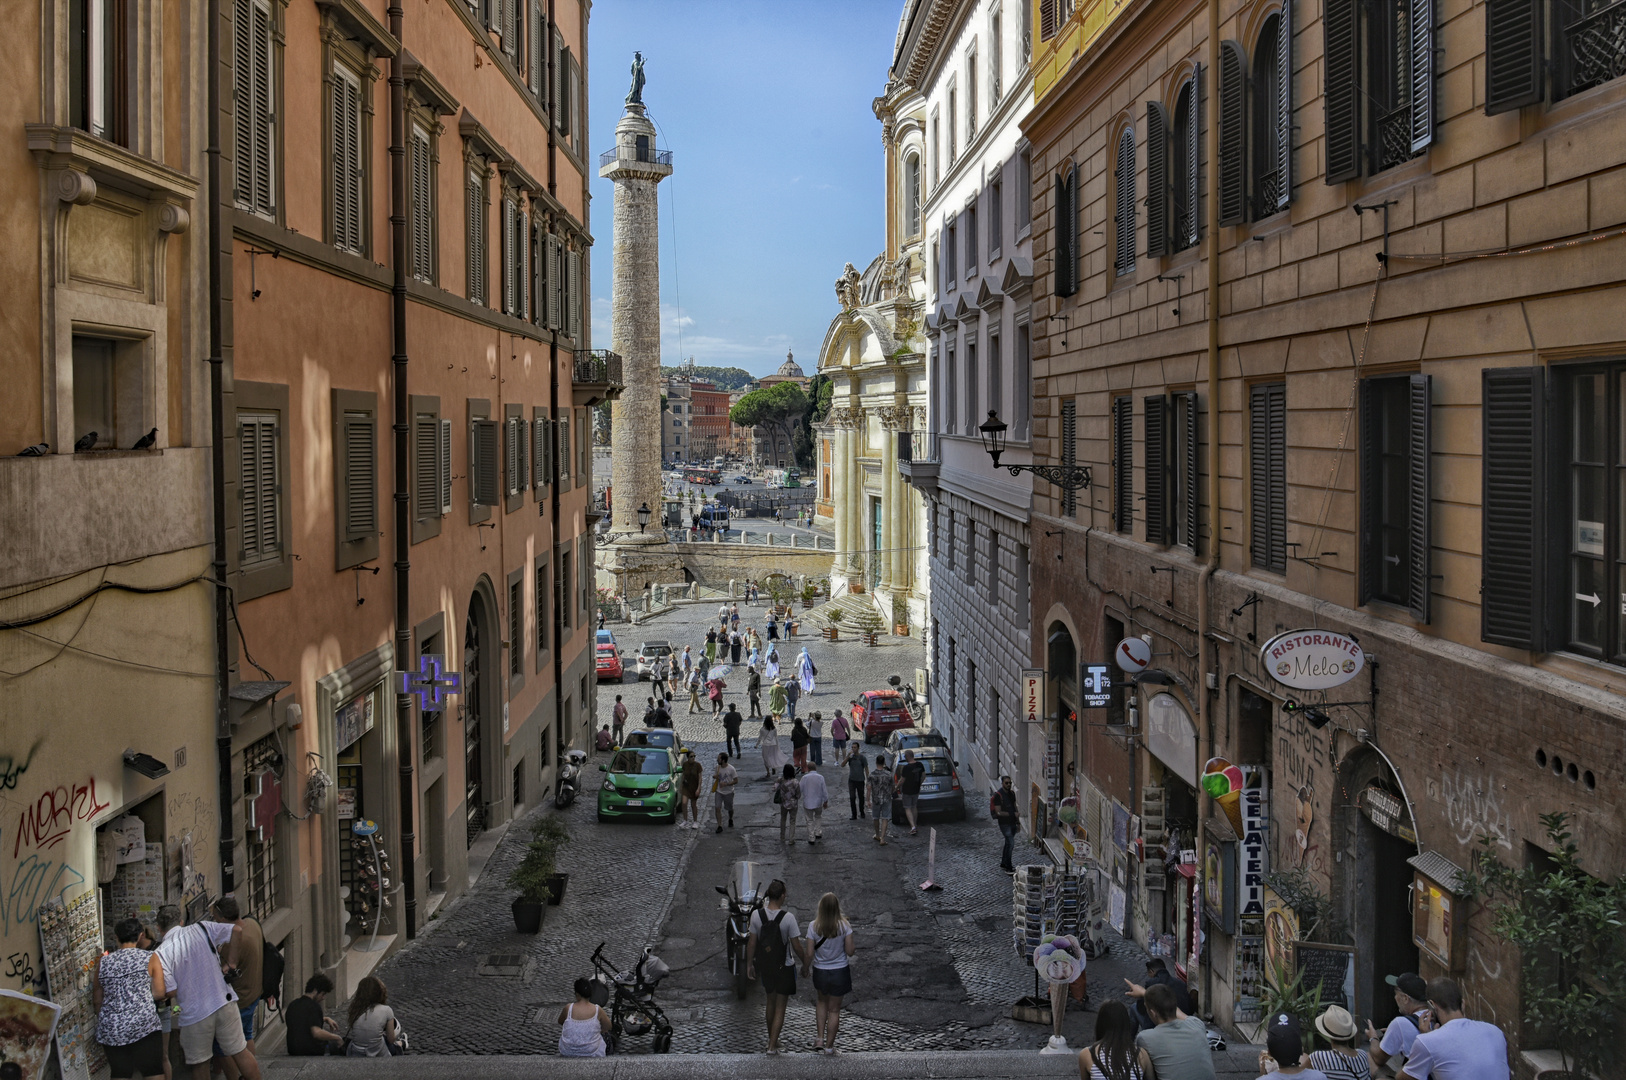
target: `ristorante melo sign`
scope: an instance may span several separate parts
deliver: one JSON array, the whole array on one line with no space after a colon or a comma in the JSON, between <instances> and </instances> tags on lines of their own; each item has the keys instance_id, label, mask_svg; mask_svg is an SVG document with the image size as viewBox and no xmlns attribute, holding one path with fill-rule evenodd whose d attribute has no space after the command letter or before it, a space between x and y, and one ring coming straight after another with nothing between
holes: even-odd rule
<instances>
[{"instance_id":1,"label":"ristorante melo sign","mask_svg":"<svg viewBox=\"0 0 1626 1080\"><path fill-rule=\"evenodd\" d=\"M1304 690L1321 690L1336 687L1354 678L1365 666L1365 656L1359 644L1350 637L1327 630L1305 629L1286 632L1267 641L1261 649L1261 661L1266 671L1278 682L1288 687Z\"/></svg>"}]
</instances>

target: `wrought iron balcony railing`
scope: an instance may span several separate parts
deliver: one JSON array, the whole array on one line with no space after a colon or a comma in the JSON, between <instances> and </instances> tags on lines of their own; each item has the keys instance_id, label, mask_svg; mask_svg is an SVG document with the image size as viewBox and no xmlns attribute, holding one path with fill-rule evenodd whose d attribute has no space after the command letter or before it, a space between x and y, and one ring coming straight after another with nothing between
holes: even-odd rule
<instances>
[{"instance_id":1,"label":"wrought iron balcony railing","mask_svg":"<svg viewBox=\"0 0 1626 1080\"><path fill-rule=\"evenodd\" d=\"M600 349L596 350L577 350L574 356L573 383L578 386L595 385L619 389L624 385L622 373L622 356L610 350Z\"/></svg>"},{"instance_id":2,"label":"wrought iron balcony railing","mask_svg":"<svg viewBox=\"0 0 1626 1080\"><path fill-rule=\"evenodd\" d=\"M672 163L672 151L649 148L640 149L632 148L624 148L619 146L601 154L599 164L601 168L618 162L647 163L671 167Z\"/></svg>"},{"instance_id":3,"label":"wrought iron balcony railing","mask_svg":"<svg viewBox=\"0 0 1626 1080\"><path fill-rule=\"evenodd\" d=\"M1594 2L1570 5L1569 11L1586 11L1582 17L1562 27L1555 79L1555 97L1566 97L1626 74L1626 0L1618 0L1607 5Z\"/></svg>"}]
</instances>

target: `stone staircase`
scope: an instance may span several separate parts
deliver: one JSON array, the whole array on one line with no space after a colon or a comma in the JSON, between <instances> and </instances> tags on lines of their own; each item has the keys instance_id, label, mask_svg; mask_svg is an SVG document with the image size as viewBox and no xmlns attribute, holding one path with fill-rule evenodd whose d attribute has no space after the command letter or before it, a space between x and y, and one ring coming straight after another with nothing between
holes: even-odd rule
<instances>
[{"instance_id":1,"label":"stone staircase","mask_svg":"<svg viewBox=\"0 0 1626 1080\"><path fill-rule=\"evenodd\" d=\"M882 633L888 629L876 605L873 594L867 592L862 594L844 594L829 602L800 613L803 625L821 632L829 626L837 626L841 636L851 635L855 637L864 633ZM840 620L832 620L831 614L837 611L841 612Z\"/></svg>"}]
</instances>

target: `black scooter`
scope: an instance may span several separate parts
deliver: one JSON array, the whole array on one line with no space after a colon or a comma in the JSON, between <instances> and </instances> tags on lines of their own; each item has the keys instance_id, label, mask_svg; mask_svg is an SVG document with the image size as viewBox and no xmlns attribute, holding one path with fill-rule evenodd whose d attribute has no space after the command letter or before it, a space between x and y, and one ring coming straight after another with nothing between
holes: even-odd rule
<instances>
[{"instance_id":1,"label":"black scooter","mask_svg":"<svg viewBox=\"0 0 1626 1080\"><path fill-rule=\"evenodd\" d=\"M554 802L557 809L563 809L572 804L577 795L580 783L580 776L587 760L587 755L583 750L575 749L568 752L566 761L561 765Z\"/></svg>"},{"instance_id":2,"label":"black scooter","mask_svg":"<svg viewBox=\"0 0 1626 1080\"><path fill-rule=\"evenodd\" d=\"M760 883L756 863L747 861L735 863L732 882L729 887L717 886L715 890L725 898L728 912L725 922L726 958L737 999L745 999L749 989L747 944L751 917L764 903L765 884Z\"/></svg>"}]
</instances>

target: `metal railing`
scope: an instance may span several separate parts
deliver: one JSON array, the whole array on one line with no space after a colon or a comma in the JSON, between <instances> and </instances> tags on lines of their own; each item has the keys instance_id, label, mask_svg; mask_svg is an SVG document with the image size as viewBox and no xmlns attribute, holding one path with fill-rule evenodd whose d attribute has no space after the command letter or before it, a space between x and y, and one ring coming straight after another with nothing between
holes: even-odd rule
<instances>
[{"instance_id":1,"label":"metal railing","mask_svg":"<svg viewBox=\"0 0 1626 1080\"><path fill-rule=\"evenodd\" d=\"M1626 0L1605 5L1594 3L1576 4L1571 10L1581 9L1587 13L1562 29L1556 76L1555 97L1565 97L1626 74Z\"/></svg>"},{"instance_id":2,"label":"metal railing","mask_svg":"<svg viewBox=\"0 0 1626 1080\"><path fill-rule=\"evenodd\" d=\"M619 162L648 163L670 167L672 164L672 151L668 150L625 148L619 146L601 154L599 161L600 167Z\"/></svg>"},{"instance_id":3,"label":"metal railing","mask_svg":"<svg viewBox=\"0 0 1626 1080\"><path fill-rule=\"evenodd\" d=\"M898 431L898 460L908 462L926 462L938 460L937 433L926 431Z\"/></svg>"},{"instance_id":4,"label":"metal railing","mask_svg":"<svg viewBox=\"0 0 1626 1080\"><path fill-rule=\"evenodd\" d=\"M574 357L573 382L578 385L598 385L623 386L622 357L613 351L601 349L597 350L577 350Z\"/></svg>"}]
</instances>

